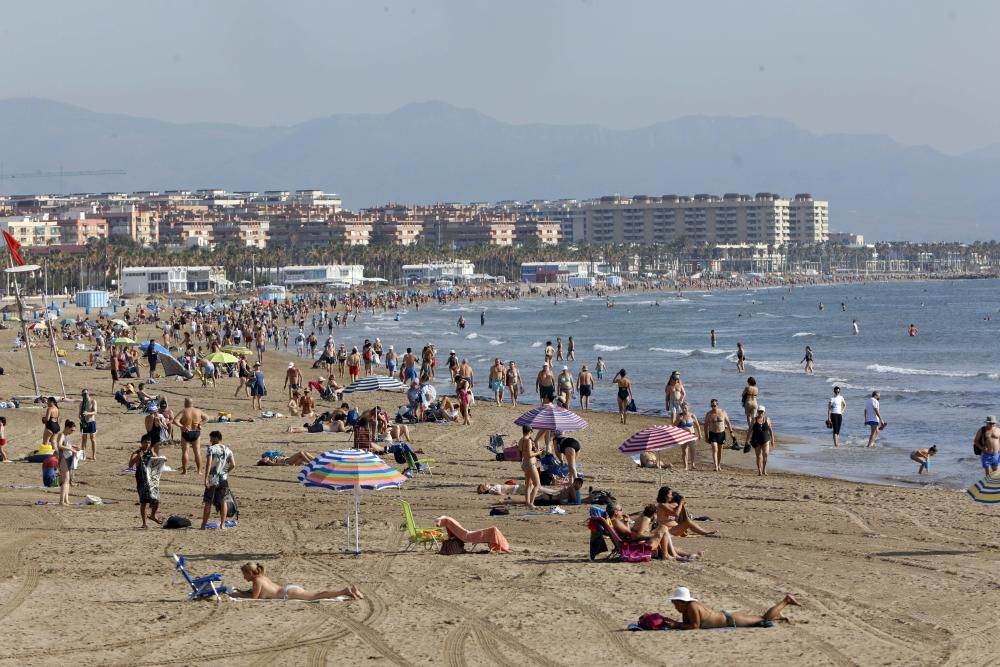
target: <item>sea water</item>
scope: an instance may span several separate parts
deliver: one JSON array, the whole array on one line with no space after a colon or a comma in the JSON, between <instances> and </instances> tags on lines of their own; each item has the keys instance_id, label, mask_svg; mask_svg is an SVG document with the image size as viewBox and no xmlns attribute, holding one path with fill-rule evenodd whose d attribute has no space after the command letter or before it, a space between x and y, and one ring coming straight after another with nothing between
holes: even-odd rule
<instances>
[{"instance_id":1,"label":"sea water","mask_svg":"<svg viewBox=\"0 0 1000 667\"><path fill-rule=\"evenodd\" d=\"M711 398L718 398L737 427L745 425L740 398L747 376L754 375L776 432L799 443L778 449L771 458L772 467L847 479L895 484L934 484L959 488L979 477L981 470L972 452L972 437L987 415L1000 413L999 280L959 280L859 284L675 294L626 295L613 298L614 309L601 297L520 300L512 303L465 304L410 312L382 338L400 351L408 345L418 349L429 339L437 344L442 362L451 348L474 364L478 394L485 394L488 367L494 357L517 362L531 403L535 376L542 364L545 341L575 337L576 361L555 362L555 374L566 364L575 377L584 363L593 371L600 355L610 370L591 398L592 409L615 410L615 391L609 380L621 368L627 369L640 413L664 414L664 385L672 370L679 370L696 414L702 419ZM825 427L826 406L834 385L839 385L848 404L839 449L832 449L830 433ZM866 449L868 429L864 424L864 403L875 388L881 392L881 412L890 426L880 434L875 449ZM918 477L909 452L935 444L940 448L926 476ZM458 314L486 310L485 327L468 315L466 329L456 336ZM746 373L738 374L735 367L736 341L743 341L747 351ZM802 360L806 344L815 352L815 376L804 375ZM718 345L712 348L709 331L715 329ZM908 336L910 322L917 326L917 336ZM853 335L852 320L857 320L861 333ZM745 456L727 450L726 458ZM620 443L592 443L610 447Z\"/></svg>"}]
</instances>

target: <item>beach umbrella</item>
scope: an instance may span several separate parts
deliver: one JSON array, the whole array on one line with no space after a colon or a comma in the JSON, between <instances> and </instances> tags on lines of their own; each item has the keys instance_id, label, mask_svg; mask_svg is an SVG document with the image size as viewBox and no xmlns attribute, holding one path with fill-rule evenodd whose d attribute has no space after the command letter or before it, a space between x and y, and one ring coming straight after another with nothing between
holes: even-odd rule
<instances>
[{"instance_id":1,"label":"beach umbrella","mask_svg":"<svg viewBox=\"0 0 1000 667\"><path fill-rule=\"evenodd\" d=\"M514 423L519 426L526 426L534 430L571 432L582 430L588 426L587 422L571 411L552 404L547 404L538 408L532 409L518 417Z\"/></svg>"},{"instance_id":2,"label":"beach umbrella","mask_svg":"<svg viewBox=\"0 0 1000 667\"><path fill-rule=\"evenodd\" d=\"M31 324L29 328L35 331L41 330L45 330L48 326L43 322L36 322Z\"/></svg>"},{"instance_id":3,"label":"beach umbrella","mask_svg":"<svg viewBox=\"0 0 1000 667\"><path fill-rule=\"evenodd\" d=\"M128 337L117 337L112 339L112 343L120 345L134 345L135 341Z\"/></svg>"},{"instance_id":4,"label":"beach umbrella","mask_svg":"<svg viewBox=\"0 0 1000 667\"><path fill-rule=\"evenodd\" d=\"M191 379L194 375L178 360L169 354L161 353L157 353L157 357L165 377L178 376L182 377L186 379Z\"/></svg>"},{"instance_id":5,"label":"beach umbrella","mask_svg":"<svg viewBox=\"0 0 1000 667\"><path fill-rule=\"evenodd\" d=\"M989 474L968 488L967 493L975 502L983 504L995 504L1000 503L1000 476L993 476Z\"/></svg>"},{"instance_id":6,"label":"beach umbrella","mask_svg":"<svg viewBox=\"0 0 1000 667\"><path fill-rule=\"evenodd\" d=\"M129 324L120 319L113 319L111 322L113 328L116 329L129 328Z\"/></svg>"},{"instance_id":7,"label":"beach umbrella","mask_svg":"<svg viewBox=\"0 0 1000 667\"><path fill-rule=\"evenodd\" d=\"M371 452L355 449L345 449L328 451L318 456L303 467L298 476L298 480L305 486L324 488L336 491L353 491L354 503L353 511L355 539L354 555L360 554L359 522L360 510L359 511L361 490L375 491L387 488L398 488L408 478L387 464ZM349 547L351 516L349 512L347 524L347 542Z\"/></svg>"},{"instance_id":8,"label":"beach umbrella","mask_svg":"<svg viewBox=\"0 0 1000 667\"><path fill-rule=\"evenodd\" d=\"M631 454L657 451L696 441L698 437L689 431L678 427L665 425L655 425L643 429L628 438L619 448L622 453Z\"/></svg>"},{"instance_id":9,"label":"beach umbrella","mask_svg":"<svg viewBox=\"0 0 1000 667\"><path fill-rule=\"evenodd\" d=\"M225 364L238 362L238 358L231 354L224 352L214 352L206 355L205 359L214 364L217 363L221 363Z\"/></svg>"},{"instance_id":10,"label":"beach umbrella","mask_svg":"<svg viewBox=\"0 0 1000 667\"><path fill-rule=\"evenodd\" d=\"M251 354L251 350L245 346L241 345L227 345L222 348L223 351L234 355L243 354L247 355Z\"/></svg>"},{"instance_id":11,"label":"beach umbrella","mask_svg":"<svg viewBox=\"0 0 1000 667\"><path fill-rule=\"evenodd\" d=\"M362 378L352 383L345 389L343 393L349 393L375 391L404 391L406 388L398 379L385 376L373 376Z\"/></svg>"},{"instance_id":12,"label":"beach umbrella","mask_svg":"<svg viewBox=\"0 0 1000 667\"><path fill-rule=\"evenodd\" d=\"M163 353L169 355L169 350L162 345L158 343L153 343L153 348L154 352L159 353ZM150 345L150 341L148 341L139 344L139 348L144 351L148 351Z\"/></svg>"}]
</instances>

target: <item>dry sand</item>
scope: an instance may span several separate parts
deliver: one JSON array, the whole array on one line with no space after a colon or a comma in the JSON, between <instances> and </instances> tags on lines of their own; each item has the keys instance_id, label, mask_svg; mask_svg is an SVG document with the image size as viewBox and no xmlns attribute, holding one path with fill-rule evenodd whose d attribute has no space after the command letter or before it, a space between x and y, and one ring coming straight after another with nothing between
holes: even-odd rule
<instances>
[{"instance_id":1,"label":"dry sand","mask_svg":"<svg viewBox=\"0 0 1000 667\"><path fill-rule=\"evenodd\" d=\"M66 366L66 386L72 397L84 386L96 391L100 409L98 461L83 464L72 500L91 493L115 504L64 508L33 503L58 500L57 490L40 489L40 464L0 464L0 665L375 664L725 664L731 662L825 665L873 664L936 665L986 664L995 659L998 543L996 509L978 507L957 491L888 488L776 473L764 479L732 465L752 465L751 456L726 450L725 473L709 472L706 445L699 445L701 469L695 472L664 471L663 481L685 494L695 515L707 515L722 537L681 538L681 548L705 551L700 562L589 563L585 507L569 507L566 515L487 517L492 497L475 495L475 484L519 477L519 465L493 461L483 446L490 431L515 432L511 420L521 411L478 403L473 426L416 426L414 442L436 460L432 476L418 475L402 488L364 495L361 558L343 554L349 496L303 488L295 479L298 468L252 466L263 449L322 451L347 445L347 435L286 435L289 418L219 425L239 461L231 482L243 508L239 528L223 531L140 529L133 476L123 470L142 428L142 416L123 414L110 397L108 372ZM359 602L188 602L184 582L173 573L172 553L185 554L194 573L224 572L228 583L243 585L238 566L248 560L264 562L276 581L318 589L357 583L368 595ZM791 591L804 606L788 610L794 624L768 629L643 633L623 631L643 612L658 610L675 616L665 597L681 584L710 606L759 611ZM656 471L638 469L616 450L623 438L654 420L635 417L622 427L613 415L589 414L580 458L591 485L611 489L629 512L655 499ZM419 525L447 513L472 529L496 523L510 540L512 554L444 557L418 547L406 552L398 497L411 501ZM204 410L251 417L249 400L232 400L232 379L214 389L168 380L156 387L176 408L191 395ZM200 516L201 477L166 472L162 485L162 513ZM39 443L41 409L6 410L10 454L21 457ZM14 331L0 332L3 396L30 392L25 354L9 352ZM269 409L283 410L282 376L288 357L268 354ZM43 388L50 393L58 386L51 356L38 349ZM171 465L179 468L179 446L163 448ZM65 404L63 417L76 418L77 402Z\"/></svg>"}]
</instances>

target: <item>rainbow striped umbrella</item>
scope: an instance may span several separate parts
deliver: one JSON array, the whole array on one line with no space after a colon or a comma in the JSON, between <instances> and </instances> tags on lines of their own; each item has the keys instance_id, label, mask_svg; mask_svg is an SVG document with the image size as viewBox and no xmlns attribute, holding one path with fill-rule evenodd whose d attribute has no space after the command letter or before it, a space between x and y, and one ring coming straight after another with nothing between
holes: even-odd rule
<instances>
[{"instance_id":1,"label":"rainbow striped umbrella","mask_svg":"<svg viewBox=\"0 0 1000 667\"><path fill-rule=\"evenodd\" d=\"M643 429L628 438L619 448L622 453L630 454L667 449L674 446L696 441L698 437L689 431L678 427L666 425L655 425Z\"/></svg>"},{"instance_id":2,"label":"rainbow striped umbrella","mask_svg":"<svg viewBox=\"0 0 1000 667\"><path fill-rule=\"evenodd\" d=\"M987 474L985 477L968 488L967 493L975 502L983 504L995 504L1000 503L1000 478Z\"/></svg>"},{"instance_id":3,"label":"rainbow striped umbrella","mask_svg":"<svg viewBox=\"0 0 1000 667\"><path fill-rule=\"evenodd\" d=\"M535 430L571 432L581 430L587 427L588 423L573 412L552 404L547 404L538 408L532 409L518 417L514 423L519 426L526 426Z\"/></svg>"},{"instance_id":4,"label":"rainbow striped umbrella","mask_svg":"<svg viewBox=\"0 0 1000 667\"><path fill-rule=\"evenodd\" d=\"M373 491L388 488L398 488L408 478L370 452L356 449L328 451L318 456L303 467L298 476L299 482L308 487L320 487L337 491L354 490L354 499L355 555L360 555L359 518L360 495L361 489ZM350 545L351 514L348 513L347 526L347 540Z\"/></svg>"}]
</instances>

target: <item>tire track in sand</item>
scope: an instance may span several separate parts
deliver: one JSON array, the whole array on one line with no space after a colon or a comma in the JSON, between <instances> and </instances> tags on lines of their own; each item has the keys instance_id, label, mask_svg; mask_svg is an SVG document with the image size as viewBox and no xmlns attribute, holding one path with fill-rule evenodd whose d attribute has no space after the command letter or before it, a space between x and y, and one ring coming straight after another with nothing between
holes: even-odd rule
<instances>
[{"instance_id":1,"label":"tire track in sand","mask_svg":"<svg viewBox=\"0 0 1000 667\"><path fill-rule=\"evenodd\" d=\"M469 627L464 623L460 623L450 630L445 638L444 647L444 656L446 664L450 667L464 667L466 664L464 657L464 645L470 632Z\"/></svg>"}]
</instances>

